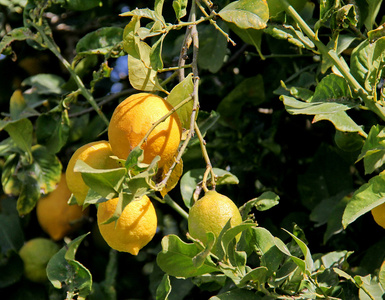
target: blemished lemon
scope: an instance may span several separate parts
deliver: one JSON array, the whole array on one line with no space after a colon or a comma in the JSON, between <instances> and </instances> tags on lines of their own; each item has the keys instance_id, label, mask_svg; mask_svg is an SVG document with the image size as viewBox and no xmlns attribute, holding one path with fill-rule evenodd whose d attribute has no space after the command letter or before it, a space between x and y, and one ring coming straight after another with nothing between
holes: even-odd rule
<instances>
[{"instance_id":1,"label":"blemished lemon","mask_svg":"<svg viewBox=\"0 0 385 300\"><path fill-rule=\"evenodd\" d=\"M121 215L117 221L106 224L102 224L106 221L114 214L118 201L118 197L99 204L97 215L97 221L101 235L110 247L121 252L126 252L137 255L142 248L150 242L156 233L157 223L157 218L155 209L151 201L147 196L143 196L140 200L131 201L124 209Z\"/></svg>"},{"instance_id":2,"label":"blemished lemon","mask_svg":"<svg viewBox=\"0 0 385 300\"><path fill-rule=\"evenodd\" d=\"M47 280L46 267L48 263L52 256L58 252L60 248L56 243L49 239L43 238L35 238L28 241L23 245L19 251L19 254L24 264L24 273L25 277L31 281L39 283L43 283Z\"/></svg>"},{"instance_id":3,"label":"blemished lemon","mask_svg":"<svg viewBox=\"0 0 385 300\"><path fill-rule=\"evenodd\" d=\"M37 219L41 227L52 239L56 241L60 240L80 227L82 219L88 213L88 209L83 211L81 206L77 205L69 205L68 201L71 195L71 191L67 188L66 177L64 173L63 173L60 181L54 191L43 197L38 200L36 208Z\"/></svg>"},{"instance_id":4,"label":"blemished lemon","mask_svg":"<svg viewBox=\"0 0 385 300\"><path fill-rule=\"evenodd\" d=\"M372 215L374 219L374 220L377 224L385 229L385 203L383 203L376 207L371 210Z\"/></svg>"},{"instance_id":5,"label":"blemished lemon","mask_svg":"<svg viewBox=\"0 0 385 300\"><path fill-rule=\"evenodd\" d=\"M145 93L139 93L130 96L120 103L115 109L111 118L108 130L108 137L113 153L121 159L127 159L129 154L141 141L153 124L172 110L172 106L164 99L156 95ZM149 164L158 154L161 158L157 166L162 167L165 163L173 158L178 149L182 132L181 123L177 114L174 113L163 122L156 126L142 146L144 153L144 158L143 162Z\"/></svg>"},{"instance_id":6,"label":"blemished lemon","mask_svg":"<svg viewBox=\"0 0 385 300\"><path fill-rule=\"evenodd\" d=\"M188 224L188 228L190 235L194 238L199 239L204 245L207 241L206 232L212 232L217 239L221 231L230 218L231 227L234 227L242 222L242 218L238 208L232 200L225 196L213 190L204 193L206 194L194 204L189 211ZM240 235L236 238L239 239Z\"/></svg>"},{"instance_id":7,"label":"blemished lemon","mask_svg":"<svg viewBox=\"0 0 385 300\"><path fill-rule=\"evenodd\" d=\"M96 141L84 145L77 149L71 157L67 166L66 173L66 179L68 187L75 197L79 205L83 205L85 199L89 190L89 188L85 183L80 172L74 172L73 170L77 160L81 160L83 161L93 168L100 169L111 169L119 167L118 162L110 157L115 155L112 152L110 144L106 141Z\"/></svg>"}]
</instances>

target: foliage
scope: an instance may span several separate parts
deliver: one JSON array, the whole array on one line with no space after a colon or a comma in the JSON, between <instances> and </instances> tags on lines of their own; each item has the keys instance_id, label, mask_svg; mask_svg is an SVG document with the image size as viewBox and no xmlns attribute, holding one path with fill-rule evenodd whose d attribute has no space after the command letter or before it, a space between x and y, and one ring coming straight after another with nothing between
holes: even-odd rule
<instances>
[{"instance_id":1,"label":"foliage","mask_svg":"<svg viewBox=\"0 0 385 300\"><path fill-rule=\"evenodd\" d=\"M128 4L111 0L89 1L65 0L1 0L0 69L1 75L0 166L1 170L0 231L0 288L13 299L24 299L32 295L34 299L118 299L122 298L187 299L206 298L221 299L381 299L385 293L384 230L374 222L370 211L384 202L384 143L385 99L384 92L385 40L380 0L345 2L335 1L239 0L235 1L185 0L132 1ZM81 229L57 243L62 247L46 267L50 282L38 286L23 278L23 264L17 252L26 240L45 235L36 220L35 209L38 199L54 190L74 151L88 142L106 139L109 120L115 107L129 95L140 91L151 92L168 99L180 118L184 129L183 139L174 161L159 169L157 156L149 165L142 162L143 152L138 145L117 169L98 170L78 160L75 167L90 189L83 205L90 207L90 217ZM129 202L146 194L153 198L158 216L158 231L153 240L136 256L109 250L97 229L95 217L97 204L119 196L119 205L110 221L115 221ZM187 233L188 211L202 193L214 188L229 197L239 206L244 222L232 228L228 222L217 238L209 232L205 245ZM219 245L212 254L213 244Z\"/></svg>"}]
</instances>

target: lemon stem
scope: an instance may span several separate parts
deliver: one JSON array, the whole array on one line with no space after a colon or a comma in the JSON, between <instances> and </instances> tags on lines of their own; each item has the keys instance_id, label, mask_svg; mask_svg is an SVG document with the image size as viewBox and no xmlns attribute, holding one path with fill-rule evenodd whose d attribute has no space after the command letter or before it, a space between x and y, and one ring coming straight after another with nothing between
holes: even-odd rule
<instances>
[{"instance_id":1,"label":"lemon stem","mask_svg":"<svg viewBox=\"0 0 385 300\"><path fill-rule=\"evenodd\" d=\"M166 196L165 194L164 200L167 204L182 216L183 218L188 219L189 214L181 207L167 194Z\"/></svg>"},{"instance_id":2,"label":"lemon stem","mask_svg":"<svg viewBox=\"0 0 385 300\"><path fill-rule=\"evenodd\" d=\"M206 163L206 169L203 178L202 183L202 187L205 192L209 191L208 190L207 185L208 176L210 173L211 177L211 184L214 189L215 189L216 181L215 183L216 176L213 170L213 169L206 147L206 143L200 130L196 122L195 123L195 131L200 142L200 143L202 154Z\"/></svg>"}]
</instances>

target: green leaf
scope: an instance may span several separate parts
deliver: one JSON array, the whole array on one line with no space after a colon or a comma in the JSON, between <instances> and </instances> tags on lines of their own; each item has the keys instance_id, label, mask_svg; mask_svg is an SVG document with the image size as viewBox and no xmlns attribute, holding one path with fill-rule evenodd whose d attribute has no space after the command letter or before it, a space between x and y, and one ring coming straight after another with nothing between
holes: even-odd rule
<instances>
[{"instance_id":1,"label":"green leaf","mask_svg":"<svg viewBox=\"0 0 385 300\"><path fill-rule=\"evenodd\" d=\"M64 93L62 86L64 85L65 81L63 78L57 75L53 74L38 74L33 76L26 78L28 79L23 80L22 85L25 86L31 86L36 89L36 92L41 95L54 94L60 95Z\"/></svg>"},{"instance_id":2,"label":"green leaf","mask_svg":"<svg viewBox=\"0 0 385 300\"><path fill-rule=\"evenodd\" d=\"M214 26L210 25L202 25L198 27L200 41L199 45L198 66L202 69L206 69L213 73L218 72L224 63L227 52L227 40L225 36L218 30ZM219 21L217 24L222 30L227 31L227 26L223 22Z\"/></svg>"},{"instance_id":3,"label":"green leaf","mask_svg":"<svg viewBox=\"0 0 385 300\"><path fill-rule=\"evenodd\" d=\"M339 194L343 191L349 191L353 190L353 182L351 174L351 164L346 162L342 157L338 151L334 148L325 144L322 144L314 155L311 163L305 173L300 174L298 177L298 190L300 194L302 204L306 207L311 210L324 199L326 199Z\"/></svg>"},{"instance_id":4,"label":"green leaf","mask_svg":"<svg viewBox=\"0 0 385 300\"><path fill-rule=\"evenodd\" d=\"M42 114L39 116L36 122L36 135L38 143L44 145L49 152L54 153L58 153L66 143L69 137L70 123L67 110L63 110L62 112L54 112Z\"/></svg>"},{"instance_id":5,"label":"green leaf","mask_svg":"<svg viewBox=\"0 0 385 300\"><path fill-rule=\"evenodd\" d=\"M0 288L2 289L6 287L10 286L18 282L22 278L24 271L24 265L23 261L16 251L12 250L7 252L6 254L0 254ZM1 220L0 223L1 225ZM1 233L0 236L1 238Z\"/></svg>"},{"instance_id":6,"label":"green leaf","mask_svg":"<svg viewBox=\"0 0 385 300\"><path fill-rule=\"evenodd\" d=\"M122 41L123 29L119 27L103 27L87 34L81 38L78 42L76 46L76 51L78 55L93 54L100 54L105 55L109 53L109 51Z\"/></svg>"},{"instance_id":7,"label":"green leaf","mask_svg":"<svg viewBox=\"0 0 385 300\"><path fill-rule=\"evenodd\" d=\"M18 89L12 95L10 99L10 115L12 120L17 120L21 118L22 118L22 115L23 111L27 108L27 105L23 96L22 90Z\"/></svg>"},{"instance_id":8,"label":"green leaf","mask_svg":"<svg viewBox=\"0 0 385 300\"><path fill-rule=\"evenodd\" d=\"M347 204L351 197L345 196L351 191L343 191L336 195L329 198L323 199L312 211L310 217L310 221L316 222L316 226L320 226L326 224L327 226L324 236L324 242L326 243L329 238L334 235L337 234L343 230L342 224L341 222L343 213Z\"/></svg>"},{"instance_id":9,"label":"green leaf","mask_svg":"<svg viewBox=\"0 0 385 300\"><path fill-rule=\"evenodd\" d=\"M372 210L375 207L385 202L385 175L377 175L370 179L368 183L362 185L359 189L355 191L351 199L348 203L345 209L342 220L342 224L345 229L349 224L353 223L356 219Z\"/></svg>"},{"instance_id":10,"label":"green leaf","mask_svg":"<svg viewBox=\"0 0 385 300\"><path fill-rule=\"evenodd\" d=\"M265 267L261 266L254 269L253 269L247 273L246 274L240 281L237 285L240 288L242 288L246 286L251 280L253 283L254 284L263 284L266 282L266 278L268 273L268 269Z\"/></svg>"},{"instance_id":11,"label":"green leaf","mask_svg":"<svg viewBox=\"0 0 385 300\"><path fill-rule=\"evenodd\" d=\"M257 300L261 299L260 297L255 294L256 293L250 290L242 289L237 288L217 295L210 298L210 300Z\"/></svg>"},{"instance_id":12,"label":"green leaf","mask_svg":"<svg viewBox=\"0 0 385 300\"><path fill-rule=\"evenodd\" d=\"M106 169L96 169L89 166L88 164L81 160L78 160L75 164L74 168L74 172L82 172L82 177L87 186L91 189L95 191L103 197L107 199L111 199L115 197L119 194L121 187L125 177L126 172L126 168Z\"/></svg>"},{"instance_id":13,"label":"green leaf","mask_svg":"<svg viewBox=\"0 0 385 300\"><path fill-rule=\"evenodd\" d=\"M162 250L157 257L157 264L164 272L171 276L188 278L198 276L204 274L218 271L218 269L208 256L201 267L197 268L194 266L193 259L201 250L193 243L185 243L177 235L167 235L162 240Z\"/></svg>"},{"instance_id":14,"label":"green leaf","mask_svg":"<svg viewBox=\"0 0 385 300\"><path fill-rule=\"evenodd\" d=\"M377 18L382 2L382 0L372 0L370 1L366 1L368 6L368 14L366 18L364 23L366 28L369 30L372 30L373 26L375 23L375 19Z\"/></svg>"},{"instance_id":15,"label":"green leaf","mask_svg":"<svg viewBox=\"0 0 385 300\"><path fill-rule=\"evenodd\" d=\"M302 48L313 49L315 46L313 42L306 36L300 31L295 29L293 26L283 24L285 25L270 24L268 27L263 30L263 32L268 34L272 36L277 39L288 40L286 41L298 47Z\"/></svg>"},{"instance_id":16,"label":"green leaf","mask_svg":"<svg viewBox=\"0 0 385 300\"><path fill-rule=\"evenodd\" d=\"M344 104L336 102L306 102L300 101L292 97L281 95L280 100L284 102L285 108L289 113L294 115L301 114L313 115L322 114L328 114L335 113L348 110L358 105L350 102Z\"/></svg>"},{"instance_id":17,"label":"green leaf","mask_svg":"<svg viewBox=\"0 0 385 300\"><path fill-rule=\"evenodd\" d=\"M193 169L186 172L182 177L180 181L180 188L183 200L187 208L191 208L194 202L193 195L198 183L203 180L203 175L206 169ZM238 184L239 182L238 178L230 172L217 168L213 168L214 173L217 177L217 185L226 184ZM210 174L208 178L211 178Z\"/></svg>"},{"instance_id":18,"label":"green leaf","mask_svg":"<svg viewBox=\"0 0 385 300\"><path fill-rule=\"evenodd\" d=\"M10 214L0 213L0 249L1 251L0 256L4 254L10 250L18 251L22 246L24 242L24 234L20 222L18 214ZM4 205L6 200L4 198L2 201L2 208ZM12 204L14 207L14 199L10 199L12 200Z\"/></svg>"},{"instance_id":19,"label":"green leaf","mask_svg":"<svg viewBox=\"0 0 385 300\"><path fill-rule=\"evenodd\" d=\"M228 23L229 28L236 34L246 43L254 46L257 51L262 59L264 59L264 57L261 51L261 44L262 40L263 32L262 30L250 28L246 29L241 29L231 23Z\"/></svg>"},{"instance_id":20,"label":"green leaf","mask_svg":"<svg viewBox=\"0 0 385 300\"><path fill-rule=\"evenodd\" d=\"M384 164L385 160L385 128L378 125L374 125L371 129L367 138L361 150L361 152L357 160L358 161L364 159L365 174L369 174L373 172Z\"/></svg>"},{"instance_id":21,"label":"green leaf","mask_svg":"<svg viewBox=\"0 0 385 300\"><path fill-rule=\"evenodd\" d=\"M188 0L173 0L173 1L172 5L177 19L179 20L185 16L187 11L187 8Z\"/></svg>"},{"instance_id":22,"label":"green leaf","mask_svg":"<svg viewBox=\"0 0 385 300\"><path fill-rule=\"evenodd\" d=\"M164 3L164 0L155 0L154 9L154 11L157 16L158 17L162 16L163 7Z\"/></svg>"},{"instance_id":23,"label":"green leaf","mask_svg":"<svg viewBox=\"0 0 385 300\"><path fill-rule=\"evenodd\" d=\"M150 53L150 57L151 67L156 71L163 68L162 52L163 42L166 35L164 34L152 45Z\"/></svg>"},{"instance_id":24,"label":"green leaf","mask_svg":"<svg viewBox=\"0 0 385 300\"><path fill-rule=\"evenodd\" d=\"M242 29L252 28L257 29L262 29L266 27L266 24L269 18L268 6L266 1L260 0L238 0L230 3L221 10L220 10L218 14L224 21L235 24L238 27Z\"/></svg>"},{"instance_id":25,"label":"green leaf","mask_svg":"<svg viewBox=\"0 0 385 300\"><path fill-rule=\"evenodd\" d=\"M15 28L9 32L4 36L2 38L0 42L0 54L6 51L3 51L14 41L21 41L29 39L31 40L35 40L38 36L34 33L28 28L24 27L19 27L21 28Z\"/></svg>"},{"instance_id":26,"label":"green leaf","mask_svg":"<svg viewBox=\"0 0 385 300\"><path fill-rule=\"evenodd\" d=\"M38 145L34 145L32 148L32 154L34 161L32 165L26 169L37 178L39 184L40 192L45 194L51 192L56 188L57 184L60 180L62 171L62 165L60 161L57 156L47 150L44 146Z\"/></svg>"},{"instance_id":27,"label":"green leaf","mask_svg":"<svg viewBox=\"0 0 385 300\"><path fill-rule=\"evenodd\" d=\"M279 204L279 196L274 193L275 192L267 191L258 197L248 201L244 204L239 209L244 218L247 216L253 207L260 211L265 211Z\"/></svg>"},{"instance_id":28,"label":"green leaf","mask_svg":"<svg viewBox=\"0 0 385 300\"><path fill-rule=\"evenodd\" d=\"M128 16L135 17L143 18L142 17L150 19L154 21L162 21L160 22L164 23L164 21L163 17L155 12L155 11L148 8L140 9L136 8L136 9L131 10L124 13L120 14L120 16L124 17Z\"/></svg>"},{"instance_id":29,"label":"green leaf","mask_svg":"<svg viewBox=\"0 0 385 300\"><path fill-rule=\"evenodd\" d=\"M16 207L18 212L20 216L24 216L28 214L32 211L40 197L40 188L37 179L31 176L24 176L19 196L17 202Z\"/></svg>"},{"instance_id":30,"label":"green leaf","mask_svg":"<svg viewBox=\"0 0 385 300\"><path fill-rule=\"evenodd\" d=\"M128 55L128 60L129 80L132 87L138 90L145 91L165 91L160 85L157 76L157 72L152 68L150 59L151 47L147 44L145 42L139 41L138 46L139 52L139 57L135 57L131 55Z\"/></svg>"},{"instance_id":31,"label":"green leaf","mask_svg":"<svg viewBox=\"0 0 385 300\"><path fill-rule=\"evenodd\" d=\"M360 276L358 275L354 276L354 280L356 284L360 289L359 290L359 298L365 300L377 299L381 299L384 294L384 290L377 280L374 277L372 274L364 276Z\"/></svg>"},{"instance_id":32,"label":"green leaf","mask_svg":"<svg viewBox=\"0 0 385 300\"><path fill-rule=\"evenodd\" d=\"M318 114L314 116L313 123L315 123L322 120L326 120L332 122L335 127L338 131L345 132L359 132L363 134L364 136L366 135L361 126L360 126L353 121L348 115L345 111L340 111L338 112L332 113Z\"/></svg>"},{"instance_id":33,"label":"green leaf","mask_svg":"<svg viewBox=\"0 0 385 300\"><path fill-rule=\"evenodd\" d=\"M170 93L167 97L167 101L174 107L184 100L191 96L193 92L194 86L192 78L192 73L190 73L183 81L179 83L172 89ZM190 128L190 122L193 106L193 100L191 100L176 111L181 122L183 128Z\"/></svg>"},{"instance_id":34,"label":"green leaf","mask_svg":"<svg viewBox=\"0 0 385 300\"><path fill-rule=\"evenodd\" d=\"M48 263L47 268L47 274L48 278L54 287L58 289L65 288L67 291L67 297L73 297L78 294L78 299L85 299L91 291L92 285L92 276L88 269L79 262L75 260L75 255L82 240L89 234L87 233L75 239L66 245L53 256Z\"/></svg>"},{"instance_id":35,"label":"green leaf","mask_svg":"<svg viewBox=\"0 0 385 300\"><path fill-rule=\"evenodd\" d=\"M242 223L233 227L232 227L225 231L218 237L218 242L220 242L224 251L224 253L227 253L231 242L241 233L246 230L250 228L256 227L256 224L252 222L242 222Z\"/></svg>"},{"instance_id":36,"label":"green leaf","mask_svg":"<svg viewBox=\"0 0 385 300\"><path fill-rule=\"evenodd\" d=\"M266 267L268 271L268 275L271 275L277 271L279 267L282 262L283 255L281 251L277 247L275 243L275 239L273 235L266 229L261 227L252 227L244 233L245 241L251 246L253 251L259 255L260 262L261 266Z\"/></svg>"},{"instance_id":37,"label":"green leaf","mask_svg":"<svg viewBox=\"0 0 385 300\"><path fill-rule=\"evenodd\" d=\"M168 299L168 297L171 291L171 285L169 276L166 274L164 274L162 280L158 286L158 287L156 291L156 300L164 300Z\"/></svg>"},{"instance_id":38,"label":"green leaf","mask_svg":"<svg viewBox=\"0 0 385 300\"><path fill-rule=\"evenodd\" d=\"M316 87L314 94L312 98L311 102L330 102L345 103L349 103L352 96L349 86L346 80L342 77L338 76L334 74L331 74L324 77Z\"/></svg>"},{"instance_id":39,"label":"green leaf","mask_svg":"<svg viewBox=\"0 0 385 300\"><path fill-rule=\"evenodd\" d=\"M23 151L27 154L27 160L32 163L32 152L31 148L32 144L32 139L33 125L29 119L21 119L16 121L0 121L0 132L2 129L6 130L16 145Z\"/></svg>"}]
</instances>

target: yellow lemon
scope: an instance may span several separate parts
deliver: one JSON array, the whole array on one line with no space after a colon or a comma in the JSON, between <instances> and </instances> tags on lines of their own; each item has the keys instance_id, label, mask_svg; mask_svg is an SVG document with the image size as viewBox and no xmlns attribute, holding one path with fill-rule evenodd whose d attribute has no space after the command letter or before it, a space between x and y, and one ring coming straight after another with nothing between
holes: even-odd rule
<instances>
[{"instance_id":1,"label":"yellow lemon","mask_svg":"<svg viewBox=\"0 0 385 300\"><path fill-rule=\"evenodd\" d=\"M71 195L71 191L67 187L65 174L62 174L61 179L55 190L46 196L39 199L36 208L37 218L41 227L53 240L57 241L79 228L83 216L87 214L88 210L83 211L81 206L75 205L69 205L68 201Z\"/></svg>"},{"instance_id":2,"label":"yellow lemon","mask_svg":"<svg viewBox=\"0 0 385 300\"><path fill-rule=\"evenodd\" d=\"M215 235L216 239L225 225L228 221L230 219L231 228L241 223L242 219L239 210L233 201L227 197L212 190L205 193L203 197L193 204L189 212L188 223L188 229L191 236L199 240L205 244L207 240L206 232L211 232Z\"/></svg>"},{"instance_id":3,"label":"yellow lemon","mask_svg":"<svg viewBox=\"0 0 385 300\"><path fill-rule=\"evenodd\" d=\"M372 215L376 223L380 226L384 228L385 228L385 203L383 203L376 207L371 210Z\"/></svg>"},{"instance_id":4,"label":"yellow lemon","mask_svg":"<svg viewBox=\"0 0 385 300\"><path fill-rule=\"evenodd\" d=\"M97 215L97 220L100 232L102 236L109 246L114 249L123 252L127 252L137 256L140 249L141 249L150 242L156 233L157 223L157 218L154 206L147 196L143 196L140 200L131 201L124 209L121 215L117 221L106 224L102 224L106 221L114 214L118 201L118 197L99 204Z\"/></svg>"},{"instance_id":5,"label":"yellow lemon","mask_svg":"<svg viewBox=\"0 0 385 300\"><path fill-rule=\"evenodd\" d=\"M75 164L77 160L82 160L90 166L97 169L110 169L119 167L118 163L110 157L114 155L111 150L110 144L106 141L96 141L84 145L76 150L72 156L67 166L66 173L66 179L68 187L75 197L79 205L83 205L85 199L90 188L84 183L81 173L73 171Z\"/></svg>"},{"instance_id":6,"label":"yellow lemon","mask_svg":"<svg viewBox=\"0 0 385 300\"><path fill-rule=\"evenodd\" d=\"M24 274L26 278L34 282L42 283L47 280L46 267L49 261L54 254L58 252L60 248L56 243L49 239L43 238L35 238L28 241L23 245L19 251L19 254L24 264Z\"/></svg>"},{"instance_id":7,"label":"yellow lemon","mask_svg":"<svg viewBox=\"0 0 385 300\"><path fill-rule=\"evenodd\" d=\"M112 151L115 155L122 159L126 159L129 154L140 142L154 123L172 110L172 106L164 99L158 96L147 93L139 93L130 96L120 103L115 109L111 118L108 130L108 136ZM144 153L144 163L150 163L158 154L161 158L157 166L162 167L165 163L173 158L178 148L181 139L182 129L178 114L174 113L163 122L156 126L142 146Z\"/></svg>"}]
</instances>

